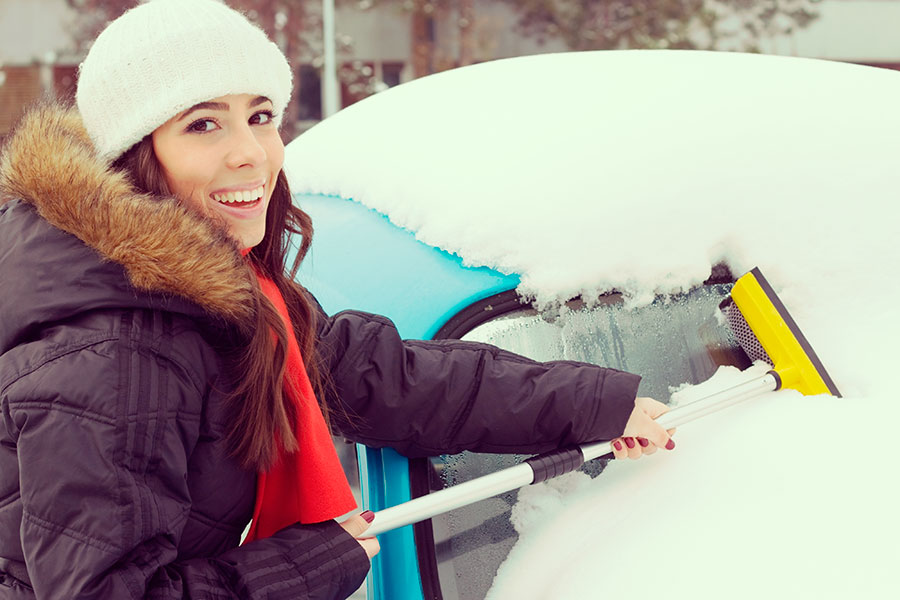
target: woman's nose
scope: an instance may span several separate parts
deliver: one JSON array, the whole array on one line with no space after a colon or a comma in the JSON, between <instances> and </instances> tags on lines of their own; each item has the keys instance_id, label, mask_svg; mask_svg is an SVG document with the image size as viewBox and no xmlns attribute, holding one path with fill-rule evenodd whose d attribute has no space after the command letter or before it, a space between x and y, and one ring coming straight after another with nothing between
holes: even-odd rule
<instances>
[{"instance_id":1,"label":"woman's nose","mask_svg":"<svg viewBox=\"0 0 900 600\"><path fill-rule=\"evenodd\" d=\"M246 165L253 166L257 166L266 160L266 153L250 126L248 125L233 130L231 144L227 158L227 165L231 168L239 168Z\"/></svg>"}]
</instances>

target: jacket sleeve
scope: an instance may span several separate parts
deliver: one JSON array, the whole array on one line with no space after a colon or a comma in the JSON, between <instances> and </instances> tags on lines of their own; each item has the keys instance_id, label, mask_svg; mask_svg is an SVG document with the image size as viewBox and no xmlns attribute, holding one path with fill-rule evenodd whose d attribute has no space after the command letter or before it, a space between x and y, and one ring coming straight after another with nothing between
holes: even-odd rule
<instances>
[{"instance_id":1,"label":"jacket sleeve","mask_svg":"<svg viewBox=\"0 0 900 600\"><path fill-rule=\"evenodd\" d=\"M454 340L430 341L402 340L393 324L386 318L366 313L348 311L320 319L319 332L322 358L335 390L330 402L335 425L347 438L374 447L389 446L410 457L457 453L464 450L499 453L542 452L567 445L614 438L621 434L632 411L640 377L624 372L572 361L537 362L486 344Z\"/></svg>"},{"instance_id":2,"label":"jacket sleeve","mask_svg":"<svg viewBox=\"0 0 900 600\"><path fill-rule=\"evenodd\" d=\"M37 599L130 599L146 598L265 599L345 598L360 585L370 565L364 551L336 522L291 526L268 538L225 551L221 555L179 560L178 545L192 504L186 478L188 459L200 432L201 392L184 370L146 347L120 352L111 344L100 343L57 357L3 391L3 419L14 440L19 465L22 514L20 534L29 578Z\"/></svg>"}]
</instances>

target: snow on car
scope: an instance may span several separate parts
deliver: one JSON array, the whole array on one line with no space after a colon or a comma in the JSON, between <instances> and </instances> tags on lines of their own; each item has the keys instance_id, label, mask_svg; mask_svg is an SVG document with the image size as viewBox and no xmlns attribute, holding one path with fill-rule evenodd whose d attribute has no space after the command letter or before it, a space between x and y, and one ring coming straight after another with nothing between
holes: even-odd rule
<instances>
[{"instance_id":1,"label":"snow on car","mask_svg":"<svg viewBox=\"0 0 900 600\"><path fill-rule=\"evenodd\" d=\"M797 595L824 598L897 593L891 570L900 558L900 487L894 474L898 413L894 350L900 329L897 229L900 194L900 73L827 61L754 55L676 51L621 51L534 56L481 64L409 82L349 107L288 144L286 166L297 201L311 209L318 235L339 240L343 226L333 207L352 205L450 258L528 299L553 322L538 317L515 350L548 348L579 311L598 310L603 294L616 290L624 300L616 314L666 309L667 297L684 298L703 288L717 264L738 275L760 266L845 396L803 396L791 390L777 391L680 428L675 449L637 462L613 463L595 478L578 472L520 491L507 518L519 539L496 560L503 565L455 573L457 578L487 579L475 593L446 588L444 597L537 598L595 598L613 593L742 597ZM653 389L659 399L677 389L675 403L738 382L749 375L725 365L706 383L684 378ZM644 346L641 374L649 379L666 364L684 360L664 343ZM316 292L327 263L317 241L299 278ZM328 285L326 310L344 308L359 280ZM426 267L409 277L404 294L416 297L416 277L429 278ZM486 329L477 338L501 344L505 333ZM417 570L415 559L386 543L382 561L399 552ZM397 299L363 309L394 313ZM341 258L349 263L360 260L364 249ZM377 597L382 583L372 582L369 597ZM715 321L713 302L704 314Z\"/></svg>"}]
</instances>

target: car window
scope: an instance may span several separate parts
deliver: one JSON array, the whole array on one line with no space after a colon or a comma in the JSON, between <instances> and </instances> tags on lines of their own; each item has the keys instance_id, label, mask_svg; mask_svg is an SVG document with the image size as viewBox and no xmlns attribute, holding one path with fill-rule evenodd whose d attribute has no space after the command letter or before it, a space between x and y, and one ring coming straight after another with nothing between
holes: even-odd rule
<instances>
[{"instance_id":1,"label":"car window","mask_svg":"<svg viewBox=\"0 0 900 600\"><path fill-rule=\"evenodd\" d=\"M549 320L527 307L485 322L464 333L460 339L484 342L542 361L563 359L587 362L642 374L639 394L667 402L673 387L688 383L698 383L710 377L719 365L730 364L744 368L749 363L726 326L719 320L717 306L729 293L731 284L706 285L676 297L659 298L649 306L630 310L617 293L606 296L590 307L576 301L564 307L556 318ZM446 513L416 527L425 597L452 600L482 600L490 587L497 570L518 538L508 519L519 494L515 491ZM463 453L456 455L411 461L411 475L432 490L452 485L514 465L528 456ZM594 477L602 471L602 461L593 461L581 468Z\"/></svg>"}]
</instances>

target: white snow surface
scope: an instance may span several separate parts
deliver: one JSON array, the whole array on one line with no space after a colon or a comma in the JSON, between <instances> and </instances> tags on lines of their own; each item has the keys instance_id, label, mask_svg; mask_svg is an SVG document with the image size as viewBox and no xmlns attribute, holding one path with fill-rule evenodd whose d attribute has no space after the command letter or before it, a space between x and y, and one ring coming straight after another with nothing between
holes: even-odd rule
<instances>
[{"instance_id":1,"label":"white snow surface","mask_svg":"<svg viewBox=\"0 0 900 600\"><path fill-rule=\"evenodd\" d=\"M597 598L622 593L662 597L900 597L893 570L900 561L900 485L897 480L898 406L896 367L900 329L897 234L900 191L900 73L832 62L751 55L672 51L626 51L534 56L467 67L402 85L349 107L289 144L286 163L293 191L338 194L380 211L424 242L458 254L468 263L521 274L521 292L545 305L618 288L636 305L700 284L715 263L725 261L737 275L759 265L827 368L844 397L805 397L791 390L772 393L680 428L675 451L612 465L595 481L577 473L521 491L514 518L521 539L497 574L490 598ZM724 368L710 382L679 391L688 398L747 376Z\"/></svg>"}]
</instances>

